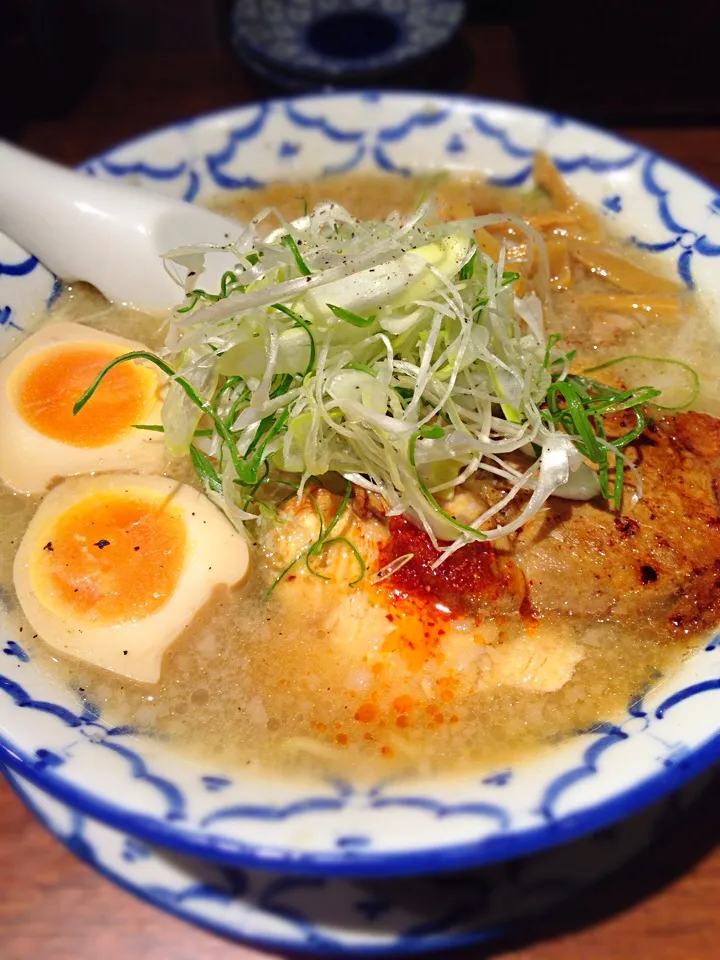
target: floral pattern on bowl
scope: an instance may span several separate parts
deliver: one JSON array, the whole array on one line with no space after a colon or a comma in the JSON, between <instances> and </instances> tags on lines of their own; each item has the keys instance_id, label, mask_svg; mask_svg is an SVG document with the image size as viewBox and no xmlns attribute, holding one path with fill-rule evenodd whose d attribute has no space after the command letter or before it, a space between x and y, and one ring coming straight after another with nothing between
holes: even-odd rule
<instances>
[{"instance_id":1,"label":"floral pattern on bowl","mask_svg":"<svg viewBox=\"0 0 720 960\"><path fill-rule=\"evenodd\" d=\"M287 876L279 872L225 866L176 854L154 847L70 809L15 774L5 771L9 784L40 820L72 852L109 879L153 905L223 935L273 949L305 951L321 955L399 955L456 948L480 940L491 940L517 929L520 923L526 936L530 924L591 887L666 834L705 784L696 781L612 828L597 831L573 843L520 859L456 873L404 878L341 878L310 876Z\"/></svg>"}]
</instances>

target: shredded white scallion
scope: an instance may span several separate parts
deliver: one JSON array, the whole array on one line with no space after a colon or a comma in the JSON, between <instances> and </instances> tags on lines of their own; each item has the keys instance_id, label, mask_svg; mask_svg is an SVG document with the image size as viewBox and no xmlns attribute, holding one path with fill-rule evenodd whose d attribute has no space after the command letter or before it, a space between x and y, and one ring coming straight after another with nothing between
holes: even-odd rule
<instances>
[{"instance_id":1,"label":"shredded white scallion","mask_svg":"<svg viewBox=\"0 0 720 960\"><path fill-rule=\"evenodd\" d=\"M239 528L253 521L252 499L269 475L295 475L300 493L310 479L332 471L385 499L391 515L407 514L428 532L435 544L447 540L437 564L474 538L499 538L525 524L583 461L567 434L540 412L557 371L551 372L544 314L549 287L546 254L541 236L517 217L496 214L441 224L429 222L429 203L405 220L394 214L385 221L359 221L337 203L323 203L304 217L261 238L257 229L276 211L262 210L233 245L213 248L205 244L169 252L169 265L233 250L238 260L221 292L191 291L171 321L164 356L226 424L244 467L238 476L225 440L216 432L209 448L216 459L221 488L212 494ZM536 291L516 296L513 272L506 272L504 246L497 264L475 246L473 232L477 227L509 221L538 249ZM510 488L502 500L467 524L455 520L436 498L451 495L461 483L482 472L505 481ZM200 420L199 411L174 384L166 401L163 422L175 450L189 445ZM497 516L523 489L529 491L522 510L509 522L496 524ZM518 451L531 452L534 461L525 470L506 458ZM556 361L564 377L568 364Z\"/></svg>"}]
</instances>

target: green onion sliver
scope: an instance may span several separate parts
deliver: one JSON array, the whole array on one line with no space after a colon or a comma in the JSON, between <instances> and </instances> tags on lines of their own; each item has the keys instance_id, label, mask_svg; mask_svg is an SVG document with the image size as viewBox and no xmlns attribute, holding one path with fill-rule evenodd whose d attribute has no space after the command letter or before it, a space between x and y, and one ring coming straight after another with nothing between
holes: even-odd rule
<instances>
[{"instance_id":1,"label":"green onion sliver","mask_svg":"<svg viewBox=\"0 0 720 960\"><path fill-rule=\"evenodd\" d=\"M298 268L301 274L306 276L310 276L312 272L304 260L294 239L290 234L286 234L281 238L281 242L288 248L292 254Z\"/></svg>"}]
</instances>

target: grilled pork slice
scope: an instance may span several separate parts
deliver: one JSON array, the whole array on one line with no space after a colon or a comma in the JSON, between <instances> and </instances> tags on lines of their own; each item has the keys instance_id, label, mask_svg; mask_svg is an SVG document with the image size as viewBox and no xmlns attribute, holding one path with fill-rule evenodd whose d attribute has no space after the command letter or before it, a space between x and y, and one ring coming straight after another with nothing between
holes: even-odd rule
<instances>
[{"instance_id":1,"label":"grilled pork slice","mask_svg":"<svg viewBox=\"0 0 720 960\"><path fill-rule=\"evenodd\" d=\"M651 618L669 634L696 632L712 627L720 616L720 420L701 413L683 413L652 423L626 451L642 475L643 496L635 505L632 501L633 483L626 483L621 514L613 511L599 501L580 503L551 498L546 509L523 528L512 547L514 558L526 575L529 603L537 613L628 619Z\"/></svg>"}]
</instances>

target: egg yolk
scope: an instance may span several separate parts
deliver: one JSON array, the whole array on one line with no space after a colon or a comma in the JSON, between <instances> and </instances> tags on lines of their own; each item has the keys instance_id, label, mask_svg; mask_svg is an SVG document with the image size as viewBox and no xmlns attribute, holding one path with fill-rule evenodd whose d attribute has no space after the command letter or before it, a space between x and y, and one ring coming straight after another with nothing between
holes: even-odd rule
<instances>
[{"instance_id":1,"label":"egg yolk","mask_svg":"<svg viewBox=\"0 0 720 960\"><path fill-rule=\"evenodd\" d=\"M36 590L46 606L63 616L71 616L87 622L110 624L143 618L158 610L174 592L184 563L187 541L186 527L181 512L163 499L153 499L131 491L127 493L99 492L78 501L57 517L48 533L46 542L38 543L33 572Z\"/></svg>"},{"instance_id":2,"label":"egg yolk","mask_svg":"<svg viewBox=\"0 0 720 960\"><path fill-rule=\"evenodd\" d=\"M152 370L130 361L119 364L106 374L94 394L78 414L73 415L73 406L107 362L124 352L111 344L93 343L69 343L54 346L31 356L16 372L12 382L16 410L32 428L44 436L78 447L99 447L114 442L135 424L143 422L154 403L157 390L157 378Z\"/></svg>"}]
</instances>

